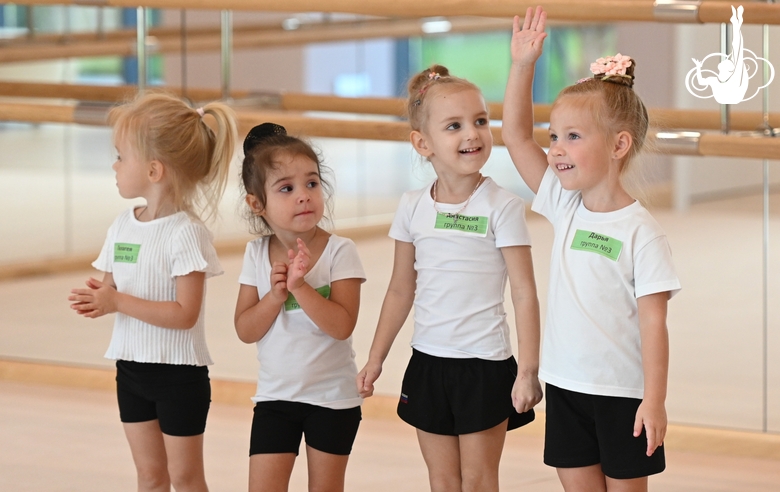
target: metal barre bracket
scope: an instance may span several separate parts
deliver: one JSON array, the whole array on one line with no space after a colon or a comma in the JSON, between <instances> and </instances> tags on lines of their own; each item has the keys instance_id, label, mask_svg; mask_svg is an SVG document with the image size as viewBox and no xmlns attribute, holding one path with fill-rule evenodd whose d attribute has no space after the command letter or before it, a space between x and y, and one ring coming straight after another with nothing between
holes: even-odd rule
<instances>
[{"instance_id":1,"label":"metal barre bracket","mask_svg":"<svg viewBox=\"0 0 780 492\"><path fill-rule=\"evenodd\" d=\"M86 125L96 125L101 126L107 124L108 111L114 106L114 103L87 101L81 101L75 107L73 115L74 123Z\"/></svg>"},{"instance_id":2,"label":"metal barre bracket","mask_svg":"<svg viewBox=\"0 0 780 492\"><path fill-rule=\"evenodd\" d=\"M659 150L677 155L699 155L699 141L702 133L697 132L657 132L656 139Z\"/></svg>"},{"instance_id":3,"label":"metal barre bracket","mask_svg":"<svg viewBox=\"0 0 780 492\"><path fill-rule=\"evenodd\" d=\"M701 23L698 15L701 1L697 0L655 0L653 6L653 12L655 20L666 22L691 23Z\"/></svg>"}]
</instances>

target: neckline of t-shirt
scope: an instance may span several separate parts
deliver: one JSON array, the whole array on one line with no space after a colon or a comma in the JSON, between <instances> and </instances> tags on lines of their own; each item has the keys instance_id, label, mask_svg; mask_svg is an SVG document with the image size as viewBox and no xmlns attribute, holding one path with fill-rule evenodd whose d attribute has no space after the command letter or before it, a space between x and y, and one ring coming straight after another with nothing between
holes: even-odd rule
<instances>
[{"instance_id":1,"label":"neckline of t-shirt","mask_svg":"<svg viewBox=\"0 0 780 492\"><path fill-rule=\"evenodd\" d=\"M314 264L312 265L304 276L304 279L318 266L321 260L325 255L331 244L331 241L336 234L330 233L328 240L324 248L322 253ZM273 235L264 236L264 244L260 245L264 249L264 253L266 257L266 261L265 262L269 267L273 268L270 258L270 239Z\"/></svg>"},{"instance_id":2,"label":"neckline of t-shirt","mask_svg":"<svg viewBox=\"0 0 780 492\"><path fill-rule=\"evenodd\" d=\"M459 203L451 204L452 203L435 202L436 206L444 208L449 208L456 209L464 205L467 201L471 200L473 201L486 187L488 180L492 182L492 178L489 176L484 176L484 180L479 185L472 195L466 200ZM432 196L432 192L433 186L436 181L434 180L426 189L427 191L425 195L430 204L433 205L434 201Z\"/></svg>"},{"instance_id":3,"label":"neckline of t-shirt","mask_svg":"<svg viewBox=\"0 0 780 492\"><path fill-rule=\"evenodd\" d=\"M605 222L619 220L635 213L643 207L637 199L632 203L618 210L607 212L596 212L589 210L585 206L581 199L576 212L578 217L595 222Z\"/></svg>"},{"instance_id":4,"label":"neckline of t-shirt","mask_svg":"<svg viewBox=\"0 0 780 492\"><path fill-rule=\"evenodd\" d=\"M148 221L141 221L136 217L135 210L144 206L142 205L132 206L130 210L130 215L131 219L135 224L140 225L152 225L159 224L166 221L171 220L178 215L186 212L181 211L168 215Z\"/></svg>"}]
</instances>

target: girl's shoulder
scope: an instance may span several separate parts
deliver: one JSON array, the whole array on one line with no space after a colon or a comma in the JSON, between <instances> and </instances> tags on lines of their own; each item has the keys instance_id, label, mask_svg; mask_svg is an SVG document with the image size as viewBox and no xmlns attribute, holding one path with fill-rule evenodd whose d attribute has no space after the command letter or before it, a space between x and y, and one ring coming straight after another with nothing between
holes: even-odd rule
<instances>
[{"instance_id":1,"label":"girl's shoulder","mask_svg":"<svg viewBox=\"0 0 780 492\"><path fill-rule=\"evenodd\" d=\"M272 236L273 235L266 235L264 236L260 236L252 240L247 243L246 250L247 254L251 254L255 256L263 253L268 251L268 244Z\"/></svg>"},{"instance_id":2,"label":"girl's shoulder","mask_svg":"<svg viewBox=\"0 0 780 492\"><path fill-rule=\"evenodd\" d=\"M486 176L484 185L484 191L486 198L494 202L501 203L517 202L524 203L525 201L521 196L503 187L497 183L490 177Z\"/></svg>"},{"instance_id":3,"label":"girl's shoulder","mask_svg":"<svg viewBox=\"0 0 780 492\"><path fill-rule=\"evenodd\" d=\"M339 236L335 234L331 234L328 243L324 252L334 258L337 256L343 255L359 257L356 243L350 238Z\"/></svg>"}]
</instances>

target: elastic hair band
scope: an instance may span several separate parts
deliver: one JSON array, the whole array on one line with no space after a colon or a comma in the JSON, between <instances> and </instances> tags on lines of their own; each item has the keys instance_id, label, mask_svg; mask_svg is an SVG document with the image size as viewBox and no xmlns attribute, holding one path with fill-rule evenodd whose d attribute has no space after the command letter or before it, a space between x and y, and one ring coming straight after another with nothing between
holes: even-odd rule
<instances>
[{"instance_id":1,"label":"elastic hair band","mask_svg":"<svg viewBox=\"0 0 780 492\"><path fill-rule=\"evenodd\" d=\"M203 118L205 114L204 108L202 107L200 107L196 109L196 112L201 116L199 117Z\"/></svg>"},{"instance_id":2,"label":"elastic hair band","mask_svg":"<svg viewBox=\"0 0 780 492\"><path fill-rule=\"evenodd\" d=\"M424 94L431 85L433 81L441 79L441 75L436 72L429 72L428 77L429 81L424 84L418 91L418 97L413 103L414 106L419 106L421 103L421 99Z\"/></svg>"}]
</instances>

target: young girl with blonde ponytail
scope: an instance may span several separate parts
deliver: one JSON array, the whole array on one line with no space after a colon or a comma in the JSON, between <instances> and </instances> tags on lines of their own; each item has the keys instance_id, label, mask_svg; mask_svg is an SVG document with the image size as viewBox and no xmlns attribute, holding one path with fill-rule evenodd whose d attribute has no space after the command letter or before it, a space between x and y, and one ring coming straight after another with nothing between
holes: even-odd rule
<instances>
[{"instance_id":1,"label":"young girl with blonde ponytail","mask_svg":"<svg viewBox=\"0 0 780 492\"><path fill-rule=\"evenodd\" d=\"M139 491L175 490L180 491L207 491L203 462L203 435L210 403L210 385L207 366L212 363L205 342L204 309L205 279L222 273L209 231L199 217L201 213L212 217L223 193L236 139L236 125L232 110L222 103L210 103L196 110L177 98L163 94L148 94L113 109L109 116L118 155L113 167L120 196L124 198L143 198L146 203L121 213L110 227L102 251L92 266L105 272L102 280L88 279L85 288L73 289L69 298L76 313L91 319L116 312L113 335L105 358L117 360L117 392L120 416L136 467ZM203 121L207 116L215 121L216 133Z\"/></svg>"}]
</instances>

